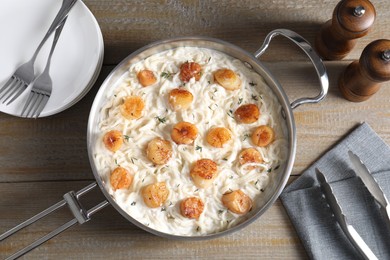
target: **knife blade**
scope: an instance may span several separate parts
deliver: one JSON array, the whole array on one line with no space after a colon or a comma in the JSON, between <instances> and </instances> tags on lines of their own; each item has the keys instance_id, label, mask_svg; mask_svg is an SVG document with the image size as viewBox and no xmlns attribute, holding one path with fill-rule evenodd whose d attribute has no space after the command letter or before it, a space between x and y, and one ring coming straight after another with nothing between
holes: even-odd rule
<instances>
[{"instance_id":1,"label":"knife blade","mask_svg":"<svg viewBox=\"0 0 390 260\"><path fill-rule=\"evenodd\" d=\"M344 214L341 207L336 198L331 187L327 181L325 175L316 167L316 174L317 178L320 183L320 186L325 196L325 198L337 221L342 230L347 237L351 243L362 256L366 259L378 259L361 237L354 227L348 223L347 217Z\"/></svg>"},{"instance_id":2,"label":"knife blade","mask_svg":"<svg viewBox=\"0 0 390 260\"><path fill-rule=\"evenodd\" d=\"M390 207L387 199L383 191L374 178L371 173L366 166L358 156L351 151L348 151L349 156L352 164L355 170L356 175L360 178L368 190L381 207L383 214L387 217L388 223L389 225L390 223Z\"/></svg>"}]
</instances>

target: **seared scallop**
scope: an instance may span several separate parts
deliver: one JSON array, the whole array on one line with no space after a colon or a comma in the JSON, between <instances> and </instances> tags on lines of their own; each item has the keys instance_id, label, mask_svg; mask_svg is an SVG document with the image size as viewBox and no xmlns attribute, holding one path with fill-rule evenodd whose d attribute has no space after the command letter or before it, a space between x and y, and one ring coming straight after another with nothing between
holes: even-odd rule
<instances>
[{"instance_id":1,"label":"seared scallop","mask_svg":"<svg viewBox=\"0 0 390 260\"><path fill-rule=\"evenodd\" d=\"M149 142L147 146L147 157L154 163L158 165L162 165L167 163L172 156L172 146L170 142L161 138L157 137L156 137Z\"/></svg>"},{"instance_id":2,"label":"seared scallop","mask_svg":"<svg viewBox=\"0 0 390 260\"><path fill-rule=\"evenodd\" d=\"M258 146L263 147L267 146L268 145L274 141L275 135L274 130L270 127L266 125L262 125L262 126L257 127L253 133L251 138L253 143Z\"/></svg>"},{"instance_id":3,"label":"seared scallop","mask_svg":"<svg viewBox=\"0 0 390 260\"><path fill-rule=\"evenodd\" d=\"M200 79L201 75L201 67L198 63L194 62L184 62L180 67L180 78L184 83L189 82L192 77L194 77L197 82Z\"/></svg>"},{"instance_id":4,"label":"seared scallop","mask_svg":"<svg viewBox=\"0 0 390 260\"><path fill-rule=\"evenodd\" d=\"M171 133L171 137L174 142L178 144L189 144L193 143L196 138L198 134L198 130L196 126L195 125L188 122L178 122L173 128Z\"/></svg>"},{"instance_id":5,"label":"seared scallop","mask_svg":"<svg viewBox=\"0 0 390 260\"><path fill-rule=\"evenodd\" d=\"M262 163L263 161L263 159L259 151L254 148L245 148L239 153L238 158L240 164L243 165L250 163ZM251 167L247 167L247 169L253 169L256 167L254 166L249 166Z\"/></svg>"},{"instance_id":6,"label":"seared scallop","mask_svg":"<svg viewBox=\"0 0 390 260\"><path fill-rule=\"evenodd\" d=\"M248 124L256 122L259 118L260 116L260 112L258 107L254 104L246 104L237 108L234 114L236 120L241 123Z\"/></svg>"},{"instance_id":7,"label":"seared scallop","mask_svg":"<svg viewBox=\"0 0 390 260\"><path fill-rule=\"evenodd\" d=\"M191 105L193 100L193 96L192 93L184 89L176 88L178 89L173 89L169 94L169 102L173 110L182 110L186 109Z\"/></svg>"},{"instance_id":8,"label":"seared scallop","mask_svg":"<svg viewBox=\"0 0 390 260\"><path fill-rule=\"evenodd\" d=\"M213 128L207 133L206 140L211 146L218 148L222 148L224 144L231 140L231 134L229 130L227 128L223 127L216 127L214 128Z\"/></svg>"},{"instance_id":9,"label":"seared scallop","mask_svg":"<svg viewBox=\"0 0 390 260\"><path fill-rule=\"evenodd\" d=\"M222 202L224 206L228 208L231 212L238 214L244 214L250 211L252 207L253 204L251 198L249 197L243 192L239 189L228 193L225 193L222 197Z\"/></svg>"},{"instance_id":10,"label":"seared scallop","mask_svg":"<svg viewBox=\"0 0 390 260\"><path fill-rule=\"evenodd\" d=\"M204 205L203 201L199 198L195 197L190 197L181 201L180 205L180 209L182 216L192 219L198 219L204 210Z\"/></svg>"},{"instance_id":11,"label":"seared scallop","mask_svg":"<svg viewBox=\"0 0 390 260\"><path fill-rule=\"evenodd\" d=\"M141 97L137 96L128 96L124 101L120 108L121 115L128 119L139 119L142 115L145 106L144 102Z\"/></svg>"},{"instance_id":12,"label":"seared scallop","mask_svg":"<svg viewBox=\"0 0 390 260\"><path fill-rule=\"evenodd\" d=\"M156 84L157 79L154 73L150 70L145 69L138 72L137 77L140 84L144 87L146 87L154 84L155 82Z\"/></svg>"},{"instance_id":13,"label":"seared scallop","mask_svg":"<svg viewBox=\"0 0 390 260\"><path fill-rule=\"evenodd\" d=\"M165 182L160 182L152 184L146 186L141 190L141 194L144 201L147 206L151 208L155 208L160 207L164 204L167 199L169 195L169 191L167 187Z\"/></svg>"},{"instance_id":14,"label":"seared scallop","mask_svg":"<svg viewBox=\"0 0 390 260\"><path fill-rule=\"evenodd\" d=\"M117 130L111 130L105 134L103 138L103 142L106 148L111 151L114 152L120 149L123 143L123 136L121 132Z\"/></svg>"},{"instance_id":15,"label":"seared scallop","mask_svg":"<svg viewBox=\"0 0 390 260\"><path fill-rule=\"evenodd\" d=\"M241 80L237 74L233 71L229 69L223 68L225 69L221 69L217 70L214 74L214 77L217 83L223 87L228 90L236 90L240 88L241 86Z\"/></svg>"},{"instance_id":16,"label":"seared scallop","mask_svg":"<svg viewBox=\"0 0 390 260\"><path fill-rule=\"evenodd\" d=\"M126 169L122 167L118 167L111 172L110 179L111 186L112 186L114 190L121 189L125 189L129 188L132 183L133 179L133 175Z\"/></svg>"},{"instance_id":17,"label":"seared scallop","mask_svg":"<svg viewBox=\"0 0 390 260\"><path fill-rule=\"evenodd\" d=\"M217 165L213 160L209 159L201 159L197 161L196 161L192 168L190 172L190 175L195 185L200 188L205 188L209 187L217 176L218 172L218 168Z\"/></svg>"}]
</instances>

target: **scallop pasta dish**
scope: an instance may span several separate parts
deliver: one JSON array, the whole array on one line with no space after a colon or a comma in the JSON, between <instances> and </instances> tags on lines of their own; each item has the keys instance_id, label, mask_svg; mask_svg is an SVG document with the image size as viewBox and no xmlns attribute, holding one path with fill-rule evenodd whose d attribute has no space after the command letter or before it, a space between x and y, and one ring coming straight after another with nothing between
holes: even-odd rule
<instances>
[{"instance_id":1,"label":"scallop pasta dish","mask_svg":"<svg viewBox=\"0 0 390 260\"><path fill-rule=\"evenodd\" d=\"M93 158L104 185L109 194L124 211L142 224L163 233L185 236L199 236L221 232L245 221L262 199L275 174L279 174L288 152L285 127L282 115L282 108L276 97L261 76L245 65L242 61L216 50L194 47L179 47L152 55L136 63L130 64L128 70L115 85L111 86L105 96L105 102L100 112L99 137Z\"/></svg>"}]
</instances>

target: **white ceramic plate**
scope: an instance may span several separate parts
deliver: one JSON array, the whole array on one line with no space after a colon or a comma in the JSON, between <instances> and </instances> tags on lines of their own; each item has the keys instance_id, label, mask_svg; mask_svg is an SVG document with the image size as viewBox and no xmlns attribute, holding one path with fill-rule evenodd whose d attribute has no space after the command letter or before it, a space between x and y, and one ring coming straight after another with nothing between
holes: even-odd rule
<instances>
[{"instance_id":1,"label":"white ceramic plate","mask_svg":"<svg viewBox=\"0 0 390 260\"><path fill-rule=\"evenodd\" d=\"M53 84L52 94L40 117L44 117L58 113L68 108L76 103L87 93L94 83L100 71L102 65L104 48L103 39L99 26L95 18L83 2L78 1L70 12L67 20L52 57L50 73ZM2 0L0 11L0 87L2 87L16 69L22 64L30 59L50 26L62 4L62 0ZM32 84L12 103L8 106L0 102L0 111L13 115L19 116L28 97ZM35 62L35 75L38 76L43 70L46 64L48 54L52 43L54 32L44 45Z\"/></svg>"}]
</instances>

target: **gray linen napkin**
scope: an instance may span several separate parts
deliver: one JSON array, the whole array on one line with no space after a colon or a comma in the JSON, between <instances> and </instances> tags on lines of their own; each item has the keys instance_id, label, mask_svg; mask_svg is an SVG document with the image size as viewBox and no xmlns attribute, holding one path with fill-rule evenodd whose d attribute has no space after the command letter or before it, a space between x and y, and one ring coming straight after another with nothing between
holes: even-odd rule
<instances>
[{"instance_id":1,"label":"gray linen napkin","mask_svg":"<svg viewBox=\"0 0 390 260\"><path fill-rule=\"evenodd\" d=\"M390 227L380 212L379 207L361 181L355 174L349 161L348 150L353 151L363 160L381 187L388 199L390 198L390 148L370 127L367 123L362 123L345 138L312 165L295 181L283 190L281 200L310 258L315 259L360 259L361 257L351 244L338 225L322 195L315 173L315 167L319 168L326 176L347 218L370 248L379 259L390 259Z\"/></svg>"}]
</instances>

